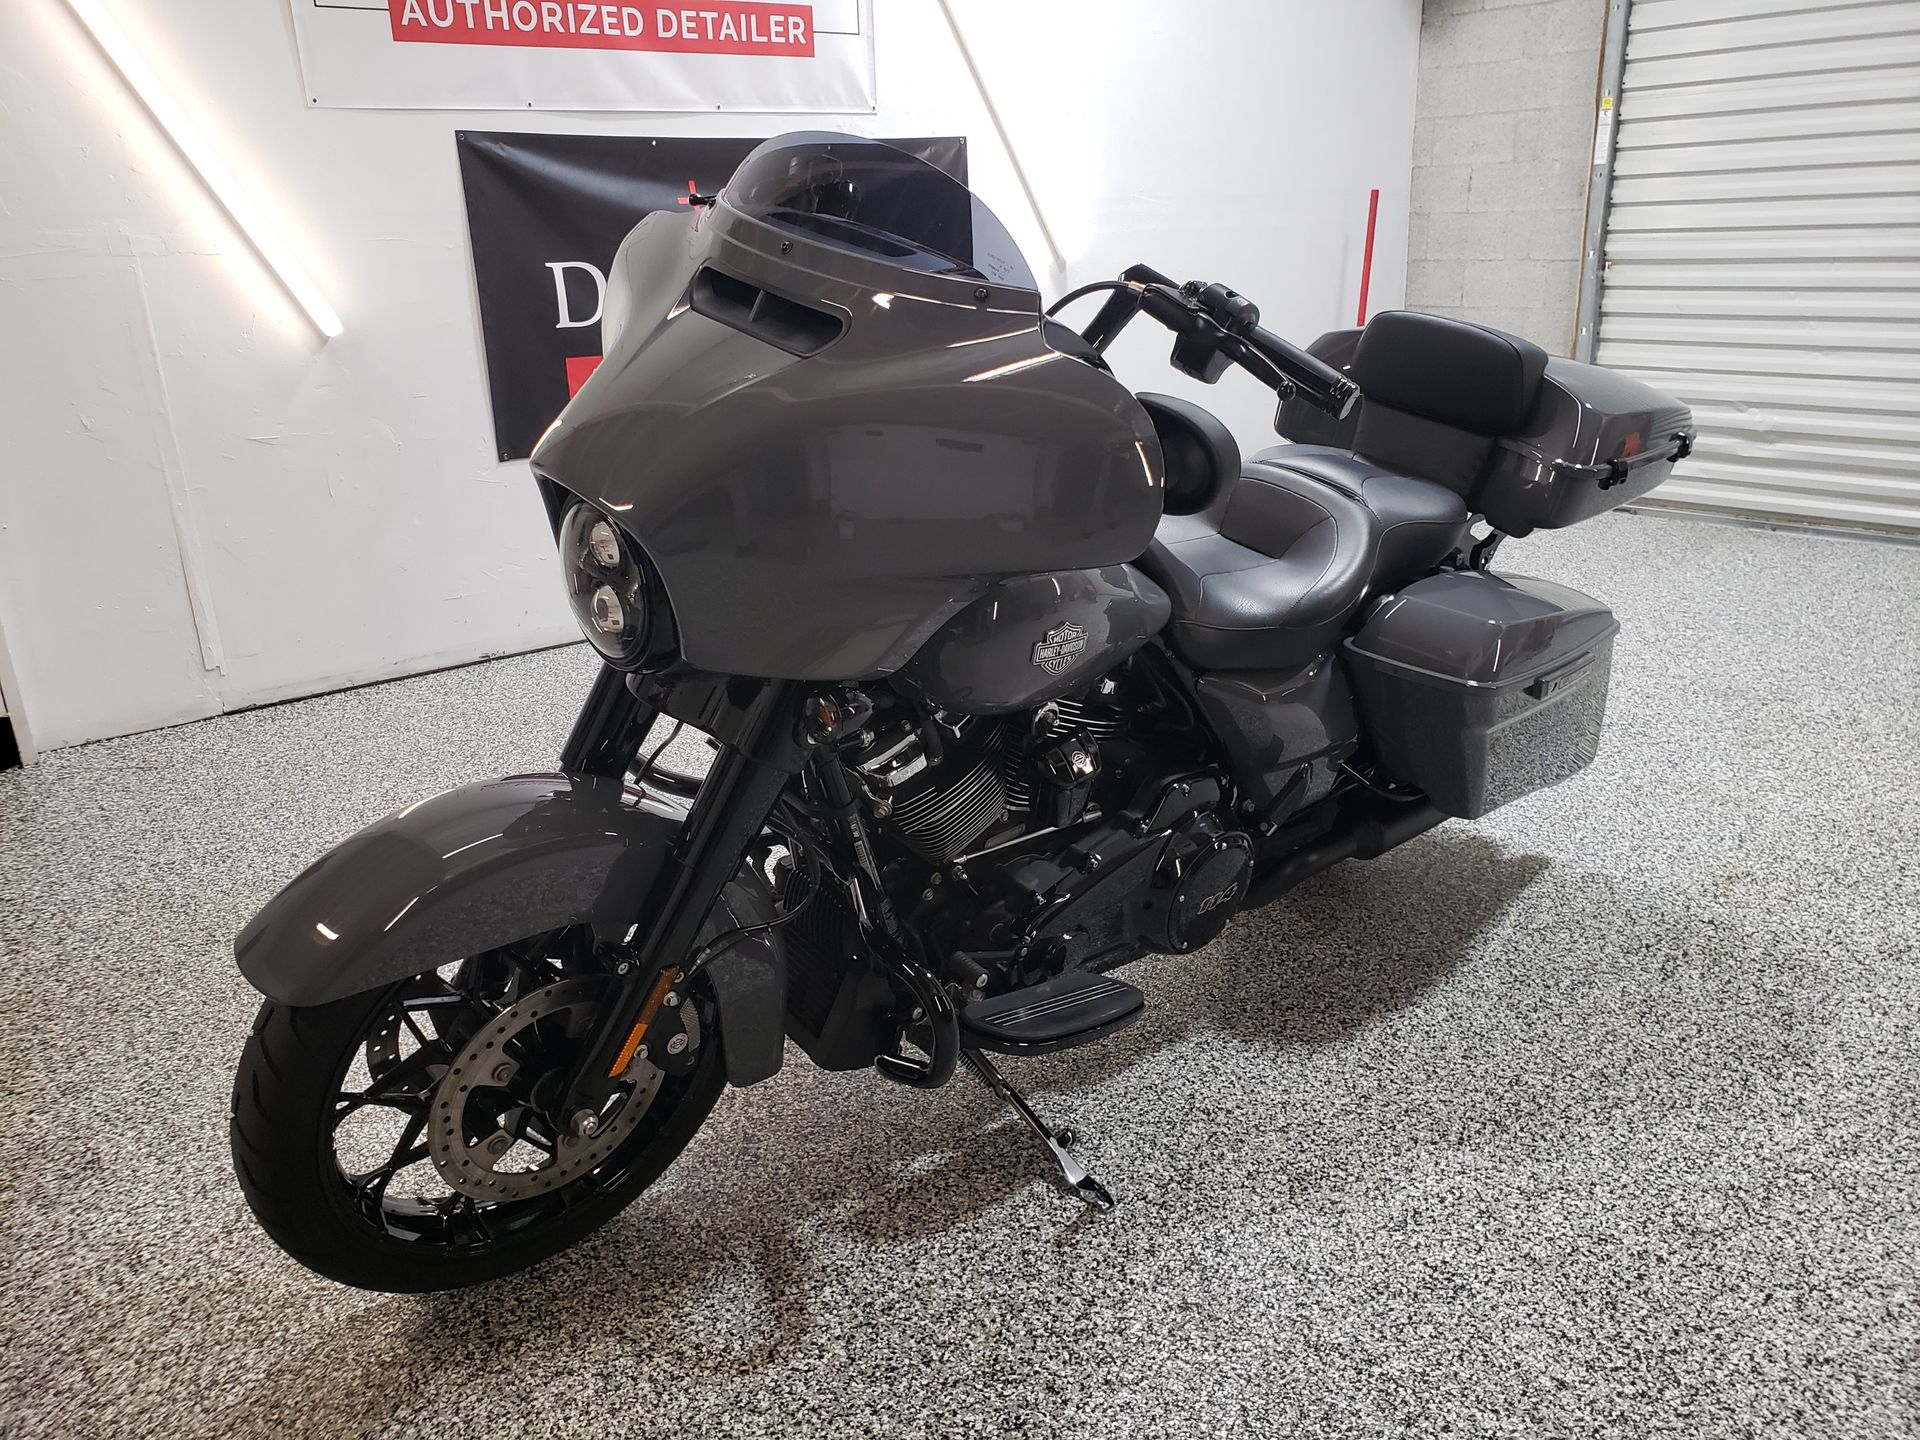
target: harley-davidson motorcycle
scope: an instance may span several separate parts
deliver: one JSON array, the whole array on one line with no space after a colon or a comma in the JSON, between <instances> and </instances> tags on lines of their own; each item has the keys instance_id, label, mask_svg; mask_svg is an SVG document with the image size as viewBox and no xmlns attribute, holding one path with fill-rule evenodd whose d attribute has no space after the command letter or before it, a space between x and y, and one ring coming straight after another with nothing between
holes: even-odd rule
<instances>
[{"instance_id":1,"label":"harley-davidson motorcycle","mask_svg":"<svg viewBox=\"0 0 1920 1440\"><path fill-rule=\"evenodd\" d=\"M1616 619L1585 594L1488 568L1502 538L1578 522L1649 491L1692 446L1690 412L1649 387L1470 323L1394 311L1300 349L1261 327L1255 305L1222 284L1175 283L1143 265L1070 294L1043 315L1035 280L1002 225L961 183L878 141L808 132L762 144L716 196L645 218L622 244L606 289L603 360L532 455L574 610L604 663L554 770L464 786L408 805L343 842L291 882L237 937L239 968L267 998L239 1066L230 1131L240 1185L269 1235L314 1271L368 1289L430 1291L517 1270L578 1240L648 1188L691 1140L723 1089L772 1078L790 1040L815 1064L930 1089L967 1070L1017 1111L1079 1198L1111 1206L1065 1129L1042 1119L994 1062L1098 1042L1142 1014L1125 965L1205 947L1232 919L1343 859L1368 857L1571 776L1594 756L1602 724ZM1234 366L1277 393L1280 444L1244 459L1226 428L1194 403L1123 387L1102 352L1141 313L1171 330L1174 368L1209 383ZM683 725L710 736L716 756L698 779L659 763ZM1078 333L1052 316L1090 293L1105 299Z\"/></svg>"}]
</instances>

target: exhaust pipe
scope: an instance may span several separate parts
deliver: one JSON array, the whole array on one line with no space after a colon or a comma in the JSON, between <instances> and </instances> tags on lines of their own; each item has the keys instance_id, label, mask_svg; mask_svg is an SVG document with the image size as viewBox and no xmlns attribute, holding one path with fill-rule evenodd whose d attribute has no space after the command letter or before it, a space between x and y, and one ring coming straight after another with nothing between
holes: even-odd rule
<instances>
[{"instance_id":1,"label":"exhaust pipe","mask_svg":"<svg viewBox=\"0 0 1920 1440\"><path fill-rule=\"evenodd\" d=\"M1263 874L1257 873L1243 908L1251 909L1270 904L1299 884L1344 859L1373 859L1437 826L1449 816L1424 800L1412 803L1390 804L1347 817L1330 834L1285 857Z\"/></svg>"}]
</instances>

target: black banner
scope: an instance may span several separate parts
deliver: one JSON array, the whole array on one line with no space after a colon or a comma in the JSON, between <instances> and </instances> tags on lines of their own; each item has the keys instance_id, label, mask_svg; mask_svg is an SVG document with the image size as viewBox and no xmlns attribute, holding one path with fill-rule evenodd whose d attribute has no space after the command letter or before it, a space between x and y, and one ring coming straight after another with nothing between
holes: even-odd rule
<instances>
[{"instance_id":1,"label":"black banner","mask_svg":"<svg viewBox=\"0 0 1920 1440\"><path fill-rule=\"evenodd\" d=\"M711 194L721 187L758 139L670 138L460 131L457 139L498 454L503 461L524 457L600 359L599 318L607 270L620 242L640 219L653 210L687 205L689 193ZM953 137L891 141L966 182L965 139Z\"/></svg>"}]
</instances>

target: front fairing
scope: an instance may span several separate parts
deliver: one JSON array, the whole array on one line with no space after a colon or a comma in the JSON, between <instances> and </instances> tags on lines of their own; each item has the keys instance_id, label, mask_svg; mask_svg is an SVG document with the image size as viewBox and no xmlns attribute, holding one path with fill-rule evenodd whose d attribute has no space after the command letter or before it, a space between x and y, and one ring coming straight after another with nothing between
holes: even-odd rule
<instances>
[{"instance_id":1,"label":"front fairing","mask_svg":"<svg viewBox=\"0 0 1920 1440\"><path fill-rule=\"evenodd\" d=\"M842 247L820 245L732 208L725 199L710 212L649 216L623 244L608 282L609 353L534 453L535 473L603 507L639 542L667 588L687 663L717 673L801 678L858 678L897 670L940 625L1000 576L1130 561L1145 549L1161 510L1161 458L1147 414L1113 377L1047 346L1034 291L973 275L909 272ZM751 307L702 305L701 269L717 272L734 296L763 292L821 318L839 336L810 354L794 353L791 329L755 331Z\"/></svg>"}]
</instances>

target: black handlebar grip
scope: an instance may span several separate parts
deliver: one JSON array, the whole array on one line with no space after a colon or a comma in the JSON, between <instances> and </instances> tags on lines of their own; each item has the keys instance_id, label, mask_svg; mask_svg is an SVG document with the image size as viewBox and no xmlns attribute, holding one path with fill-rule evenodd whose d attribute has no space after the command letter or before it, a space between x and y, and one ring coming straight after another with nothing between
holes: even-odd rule
<instances>
[{"instance_id":1,"label":"black handlebar grip","mask_svg":"<svg viewBox=\"0 0 1920 1440\"><path fill-rule=\"evenodd\" d=\"M1272 332L1256 327L1245 338L1252 347L1294 383L1304 398L1337 420L1345 420L1361 396L1360 388L1351 378Z\"/></svg>"}]
</instances>

